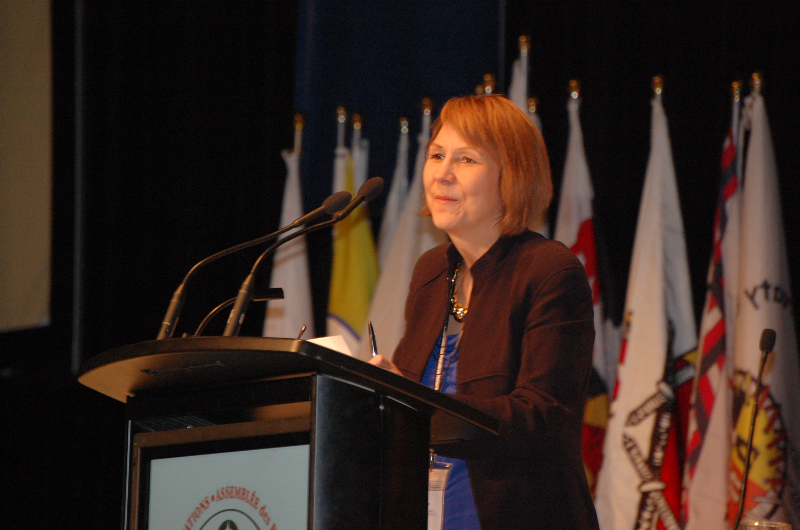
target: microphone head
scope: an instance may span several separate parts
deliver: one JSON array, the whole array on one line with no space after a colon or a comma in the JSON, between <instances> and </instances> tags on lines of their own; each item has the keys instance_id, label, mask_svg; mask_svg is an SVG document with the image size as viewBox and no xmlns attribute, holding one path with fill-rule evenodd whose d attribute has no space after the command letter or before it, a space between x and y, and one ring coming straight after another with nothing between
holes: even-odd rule
<instances>
[{"instance_id":1,"label":"microphone head","mask_svg":"<svg viewBox=\"0 0 800 530\"><path fill-rule=\"evenodd\" d=\"M760 340L760 350L763 352L771 352L775 346L776 338L776 333L773 329L765 328L762 332Z\"/></svg>"},{"instance_id":2,"label":"microphone head","mask_svg":"<svg viewBox=\"0 0 800 530\"><path fill-rule=\"evenodd\" d=\"M369 201L376 197L381 193L384 183L382 178L378 177L373 177L368 180L362 185L358 191L358 195L363 195L365 201Z\"/></svg>"},{"instance_id":3,"label":"microphone head","mask_svg":"<svg viewBox=\"0 0 800 530\"><path fill-rule=\"evenodd\" d=\"M342 210L351 201L352 195L346 191L339 191L328 197L322 204L322 206L327 214L332 215Z\"/></svg>"}]
</instances>

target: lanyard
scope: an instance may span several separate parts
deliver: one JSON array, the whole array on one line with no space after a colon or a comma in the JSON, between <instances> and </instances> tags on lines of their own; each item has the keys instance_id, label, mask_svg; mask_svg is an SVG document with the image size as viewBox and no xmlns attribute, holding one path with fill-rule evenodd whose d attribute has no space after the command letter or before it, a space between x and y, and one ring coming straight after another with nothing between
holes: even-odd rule
<instances>
[{"instance_id":1,"label":"lanyard","mask_svg":"<svg viewBox=\"0 0 800 530\"><path fill-rule=\"evenodd\" d=\"M452 277L448 278L449 286L448 285L447 302L444 323L440 343L440 350L437 359L437 363L434 382L434 391L440 391L442 386L442 378L447 339L447 332L450 315L450 303L455 289L456 273L454 273Z\"/></svg>"}]
</instances>

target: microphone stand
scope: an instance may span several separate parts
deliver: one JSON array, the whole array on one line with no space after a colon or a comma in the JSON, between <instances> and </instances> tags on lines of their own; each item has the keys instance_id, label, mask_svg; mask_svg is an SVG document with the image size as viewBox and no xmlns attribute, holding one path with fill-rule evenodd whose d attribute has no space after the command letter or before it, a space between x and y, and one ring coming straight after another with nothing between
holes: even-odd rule
<instances>
[{"instance_id":1,"label":"microphone stand","mask_svg":"<svg viewBox=\"0 0 800 530\"><path fill-rule=\"evenodd\" d=\"M349 192L342 191L333 194L326 199L320 207L299 218L288 225L268 235L225 249L203 259L192 267L174 293L169 305L156 340L168 339L172 336L185 300L188 283L197 270L214 261L231 254L274 239L288 231L300 226L314 221L326 213L331 214L338 212L350 202L351 196Z\"/></svg>"},{"instance_id":2,"label":"microphone stand","mask_svg":"<svg viewBox=\"0 0 800 530\"><path fill-rule=\"evenodd\" d=\"M747 446L743 472L742 485L741 489L737 515L733 526L733 530L737 530L743 514L752 449L752 445L759 402L759 398L761 391L763 372L769 353L774 347L776 339L776 332L771 329L763 329L760 341L760 349L762 353L756 383L756 387L753 399L753 403L751 419L749 429Z\"/></svg>"},{"instance_id":3,"label":"microphone stand","mask_svg":"<svg viewBox=\"0 0 800 530\"><path fill-rule=\"evenodd\" d=\"M282 245L307 233L331 226L347 216L362 203L375 197L382 191L383 181L380 177L374 177L362 184L356 197L342 209L334 214L330 220L303 228L294 233L279 240L262 253L253 265L250 273L242 284L233 307L229 315L226 327L223 336L235 336L239 333L247 308L253 297L254 279L264 259Z\"/></svg>"},{"instance_id":4,"label":"microphone stand","mask_svg":"<svg viewBox=\"0 0 800 530\"><path fill-rule=\"evenodd\" d=\"M343 218L336 214L332 219L313 225L304 228L279 240L262 253L256 261L247 277L242 284L240 288L233 307L230 313L223 336L237 336L245 316L246 310L253 298L254 280L263 260L284 244L307 233L331 226Z\"/></svg>"}]
</instances>

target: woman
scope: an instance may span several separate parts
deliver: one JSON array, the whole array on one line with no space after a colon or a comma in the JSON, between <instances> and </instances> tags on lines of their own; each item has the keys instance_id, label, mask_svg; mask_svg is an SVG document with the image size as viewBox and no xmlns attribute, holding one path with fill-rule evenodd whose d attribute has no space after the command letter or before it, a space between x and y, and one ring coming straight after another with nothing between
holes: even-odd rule
<instances>
[{"instance_id":1,"label":"woman","mask_svg":"<svg viewBox=\"0 0 800 530\"><path fill-rule=\"evenodd\" d=\"M498 438L463 445L453 461L437 455L436 460L453 463L446 488L444 529L598 528L581 458L581 420L590 368L594 334L591 293L583 266L567 248L526 229L545 212L552 195L548 158L542 137L529 118L505 97L494 95L458 98L448 101L434 125L423 175L425 198L424 215L431 215L434 225L448 233L451 242L426 252L415 265L405 309L406 332L393 356L393 363L378 355L372 363L447 393L502 420Z\"/></svg>"}]
</instances>

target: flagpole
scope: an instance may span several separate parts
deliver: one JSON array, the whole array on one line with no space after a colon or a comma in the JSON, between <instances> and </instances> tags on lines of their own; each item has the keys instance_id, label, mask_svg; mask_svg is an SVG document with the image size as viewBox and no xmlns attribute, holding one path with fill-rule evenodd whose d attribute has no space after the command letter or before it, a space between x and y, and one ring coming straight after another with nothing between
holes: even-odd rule
<instances>
[{"instance_id":1,"label":"flagpole","mask_svg":"<svg viewBox=\"0 0 800 530\"><path fill-rule=\"evenodd\" d=\"M580 81L572 79L569 83L569 94L572 99L579 99L580 95Z\"/></svg>"},{"instance_id":2,"label":"flagpole","mask_svg":"<svg viewBox=\"0 0 800 530\"><path fill-rule=\"evenodd\" d=\"M426 97L422 99L423 121L430 121L430 117L432 112L433 106L433 101L430 97ZM423 125L423 129L424 129L430 126L428 123L427 127Z\"/></svg>"},{"instance_id":3,"label":"flagpole","mask_svg":"<svg viewBox=\"0 0 800 530\"><path fill-rule=\"evenodd\" d=\"M297 113L294 117L294 141L293 152L299 152L301 146L302 138L302 134L304 126L304 119L301 113Z\"/></svg>"},{"instance_id":4,"label":"flagpole","mask_svg":"<svg viewBox=\"0 0 800 530\"><path fill-rule=\"evenodd\" d=\"M353 136L351 140L351 144L354 150L360 147L361 137L362 117L357 113L353 113L351 119L353 127Z\"/></svg>"},{"instance_id":5,"label":"flagpole","mask_svg":"<svg viewBox=\"0 0 800 530\"><path fill-rule=\"evenodd\" d=\"M482 93L488 95L493 93L496 87L496 82L495 77L492 73L488 73L483 76L483 83L482 85L483 89Z\"/></svg>"},{"instance_id":6,"label":"flagpole","mask_svg":"<svg viewBox=\"0 0 800 530\"><path fill-rule=\"evenodd\" d=\"M337 147L341 148L345 146L345 132L346 112L345 107L341 106L337 108Z\"/></svg>"},{"instance_id":7,"label":"flagpole","mask_svg":"<svg viewBox=\"0 0 800 530\"><path fill-rule=\"evenodd\" d=\"M655 97L660 101L663 90L663 86L664 82L662 76L654 76L652 82L652 87Z\"/></svg>"},{"instance_id":8,"label":"flagpole","mask_svg":"<svg viewBox=\"0 0 800 530\"><path fill-rule=\"evenodd\" d=\"M740 113L741 91L741 81L732 81L731 87L732 97L732 124L733 140L734 146L738 146L738 139L739 135L738 132Z\"/></svg>"},{"instance_id":9,"label":"flagpole","mask_svg":"<svg viewBox=\"0 0 800 530\"><path fill-rule=\"evenodd\" d=\"M527 87L529 67L529 56L530 42L528 36L524 35L519 37L519 45L518 43L520 57L521 73L521 77L524 83L525 95L527 99Z\"/></svg>"},{"instance_id":10,"label":"flagpole","mask_svg":"<svg viewBox=\"0 0 800 530\"><path fill-rule=\"evenodd\" d=\"M763 84L762 76L760 72L754 72L751 76L751 87L753 94L759 94Z\"/></svg>"}]
</instances>

